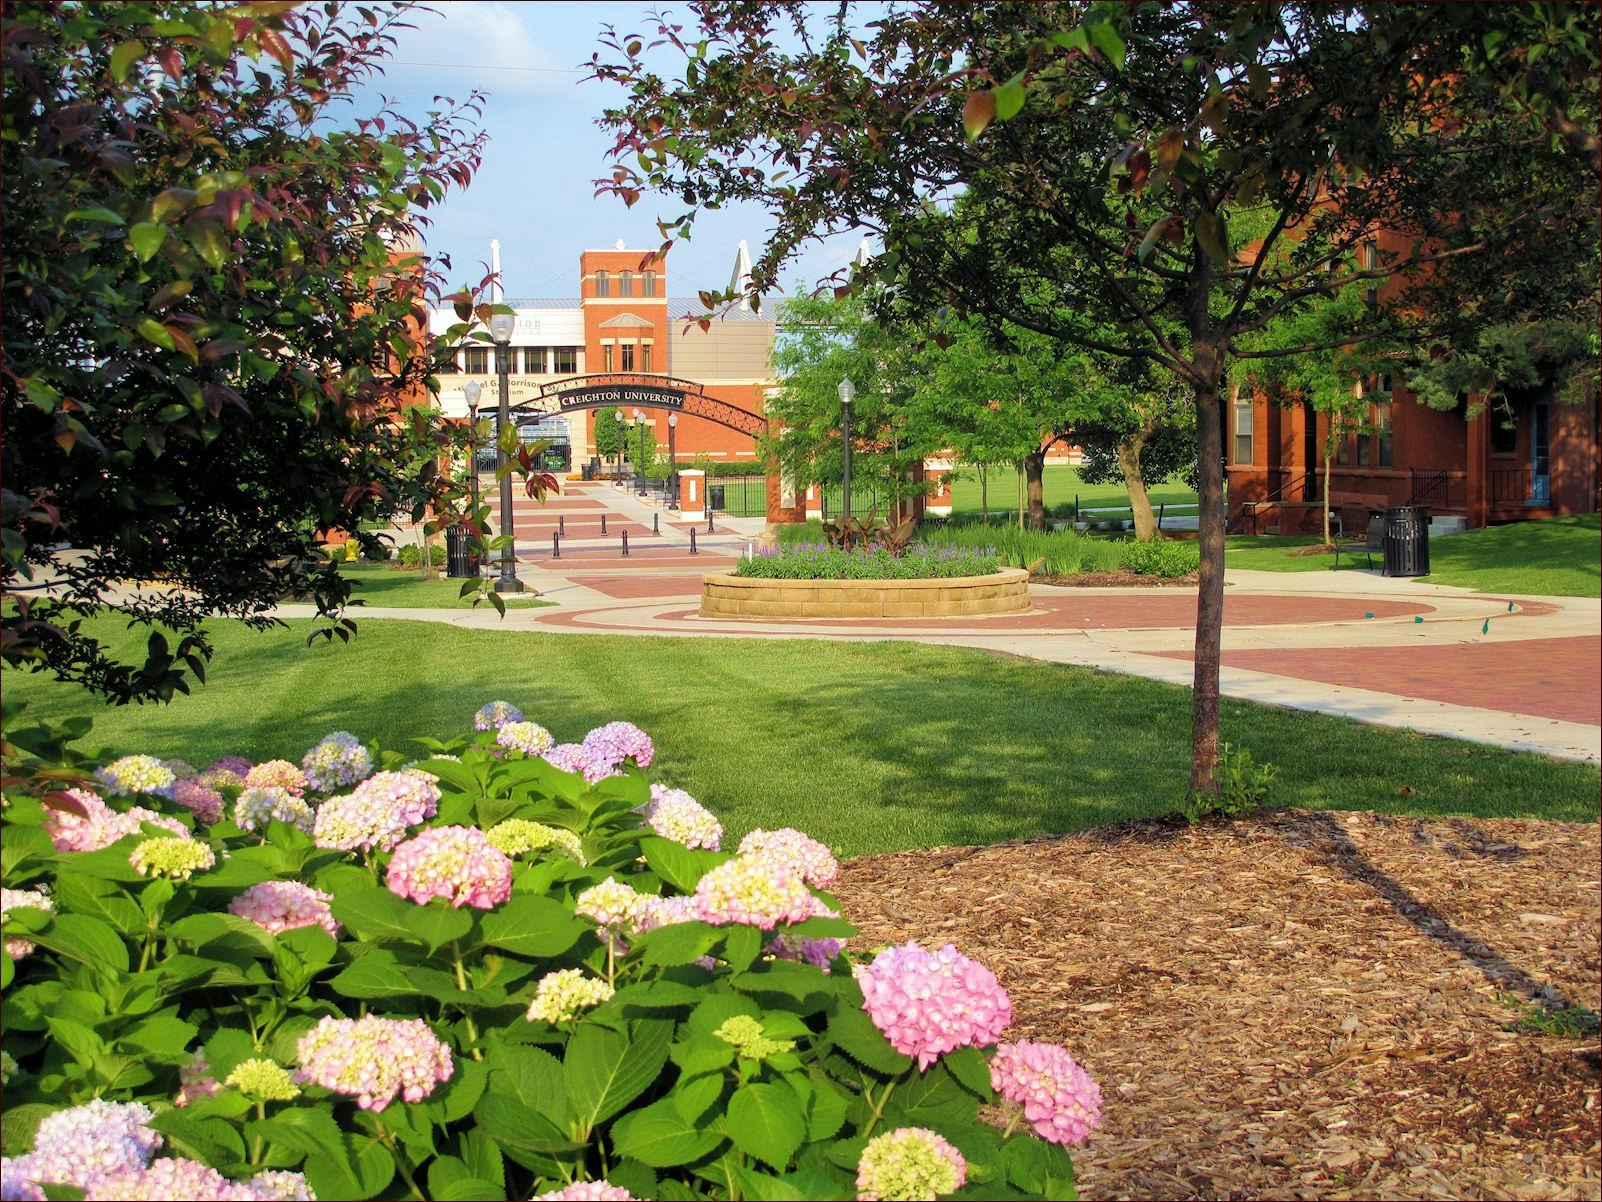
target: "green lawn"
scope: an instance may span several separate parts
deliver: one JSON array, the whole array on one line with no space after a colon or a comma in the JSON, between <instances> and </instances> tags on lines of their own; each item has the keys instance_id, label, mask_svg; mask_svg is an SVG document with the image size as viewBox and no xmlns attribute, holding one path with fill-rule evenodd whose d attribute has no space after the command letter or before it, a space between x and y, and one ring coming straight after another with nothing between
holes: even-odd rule
<instances>
[{"instance_id":1,"label":"green lawn","mask_svg":"<svg viewBox=\"0 0 1602 1202\"><path fill-rule=\"evenodd\" d=\"M353 596L374 607L424 608L472 608L472 601L461 597L460 592L463 581L442 578L443 569L436 569L434 579L424 579L422 568L404 569L385 564L353 563L341 565L341 575L354 582ZM527 596L510 595L504 599L508 607L534 608L556 603Z\"/></svg>"},{"instance_id":2,"label":"green lawn","mask_svg":"<svg viewBox=\"0 0 1602 1202\"><path fill-rule=\"evenodd\" d=\"M1171 811L1183 794L1188 762L1189 692L1181 687L1072 667L915 644L546 635L372 619L352 643L305 646L306 622L262 635L219 623L209 684L172 705L104 710L75 689L12 670L5 675L7 698L28 699L39 716L97 715L92 743L119 754L142 751L203 763L226 752L298 758L320 735L341 728L404 750L411 735L447 736L465 730L477 705L497 697L512 701L566 741L611 718L633 720L656 738L659 751L650 776L685 788L719 812L734 837L756 826L797 825L848 854L947 844L973 844L1071 830ZM1590 821L1598 818L1597 768L1226 700L1223 734L1281 769L1277 797L1298 805L1430 815L1530 816ZM123 649L135 645L121 623L100 620L104 638Z\"/></svg>"},{"instance_id":3,"label":"green lawn","mask_svg":"<svg viewBox=\"0 0 1602 1202\"><path fill-rule=\"evenodd\" d=\"M1127 508L1129 501L1127 489L1120 483L1092 485L1081 483L1078 468L1070 465L1046 465L1043 476L1044 501L1048 510L1061 506L1072 506L1076 496L1083 509ZM989 502L992 513L1017 512L1019 491L1016 471L1008 467L991 470L989 477ZM981 514L980 487L976 472L970 468L964 468L952 487L954 514ZM1151 486L1150 497L1154 508L1161 504L1192 506L1196 505L1196 494L1182 481Z\"/></svg>"},{"instance_id":4,"label":"green lawn","mask_svg":"<svg viewBox=\"0 0 1602 1202\"><path fill-rule=\"evenodd\" d=\"M1583 515L1496 526L1430 540L1431 574L1424 580L1483 591L1590 597L1602 596L1602 551L1598 515ZM1287 555L1288 548L1316 543L1315 537L1241 536L1228 539L1227 567L1274 571L1306 571L1334 568L1334 555L1300 556ZM1366 562L1361 554L1350 558L1343 553L1341 568L1360 567Z\"/></svg>"}]
</instances>

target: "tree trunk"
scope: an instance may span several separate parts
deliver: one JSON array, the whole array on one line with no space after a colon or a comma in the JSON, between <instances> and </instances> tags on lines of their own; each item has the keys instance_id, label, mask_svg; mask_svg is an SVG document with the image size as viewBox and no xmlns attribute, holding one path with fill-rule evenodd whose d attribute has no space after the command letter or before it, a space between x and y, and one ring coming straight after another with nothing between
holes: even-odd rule
<instances>
[{"instance_id":1,"label":"tree trunk","mask_svg":"<svg viewBox=\"0 0 1602 1202\"><path fill-rule=\"evenodd\" d=\"M1015 466L1017 481L1017 514L1018 528L1021 530L1025 528L1025 516L1026 508L1024 474L1022 463Z\"/></svg>"},{"instance_id":2,"label":"tree trunk","mask_svg":"<svg viewBox=\"0 0 1602 1202\"><path fill-rule=\"evenodd\" d=\"M1043 531L1046 527L1043 493L1043 471L1045 460L1045 450L1038 450L1025 456L1024 467L1026 481L1028 512L1028 529Z\"/></svg>"},{"instance_id":3,"label":"tree trunk","mask_svg":"<svg viewBox=\"0 0 1602 1202\"><path fill-rule=\"evenodd\" d=\"M1323 464L1322 499L1323 521L1323 541L1325 546L1331 545L1330 501L1331 495L1330 486L1331 470L1333 450L1330 440L1326 438Z\"/></svg>"},{"instance_id":4,"label":"tree trunk","mask_svg":"<svg viewBox=\"0 0 1602 1202\"><path fill-rule=\"evenodd\" d=\"M981 464L978 468L978 473L981 492L981 503L982 517L984 524L988 525L988 465Z\"/></svg>"},{"instance_id":5,"label":"tree trunk","mask_svg":"<svg viewBox=\"0 0 1602 1202\"><path fill-rule=\"evenodd\" d=\"M1211 347L1195 343L1200 380L1194 384L1197 419L1199 505L1198 532L1200 559L1194 658L1191 795L1218 793L1216 771L1220 739L1219 716L1221 634L1224 588L1225 511L1222 460L1222 409L1218 386L1219 378Z\"/></svg>"},{"instance_id":6,"label":"tree trunk","mask_svg":"<svg viewBox=\"0 0 1602 1202\"><path fill-rule=\"evenodd\" d=\"M1137 541L1145 542L1157 538L1156 522L1143 477L1141 456L1150 431L1144 427L1119 440L1116 449L1116 457L1128 491Z\"/></svg>"}]
</instances>

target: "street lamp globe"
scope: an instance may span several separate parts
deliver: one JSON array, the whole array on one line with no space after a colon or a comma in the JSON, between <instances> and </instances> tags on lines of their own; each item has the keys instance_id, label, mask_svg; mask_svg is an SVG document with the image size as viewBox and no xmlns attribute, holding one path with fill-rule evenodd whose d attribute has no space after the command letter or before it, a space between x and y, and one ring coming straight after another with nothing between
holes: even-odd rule
<instances>
[{"instance_id":1,"label":"street lamp globe","mask_svg":"<svg viewBox=\"0 0 1602 1202\"><path fill-rule=\"evenodd\" d=\"M482 385L478 380L467 381L463 389L470 416L476 416L476 409L482 390Z\"/></svg>"},{"instance_id":2,"label":"street lamp globe","mask_svg":"<svg viewBox=\"0 0 1602 1202\"><path fill-rule=\"evenodd\" d=\"M670 428L675 428L678 423L678 416L675 412L668 415L667 421Z\"/></svg>"},{"instance_id":3,"label":"street lamp globe","mask_svg":"<svg viewBox=\"0 0 1602 1202\"><path fill-rule=\"evenodd\" d=\"M839 382L838 391L841 404L847 406L852 404L856 390L854 384L848 377Z\"/></svg>"},{"instance_id":4,"label":"street lamp globe","mask_svg":"<svg viewBox=\"0 0 1602 1202\"><path fill-rule=\"evenodd\" d=\"M490 328L493 340L499 344L506 344L510 342L515 326L515 316L511 314L494 314L490 319Z\"/></svg>"}]
</instances>

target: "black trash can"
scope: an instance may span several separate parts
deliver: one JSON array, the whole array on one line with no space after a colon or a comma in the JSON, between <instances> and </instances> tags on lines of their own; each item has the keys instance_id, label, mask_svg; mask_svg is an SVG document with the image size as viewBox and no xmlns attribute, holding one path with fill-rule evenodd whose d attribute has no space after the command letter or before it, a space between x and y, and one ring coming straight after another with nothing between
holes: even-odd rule
<instances>
[{"instance_id":1,"label":"black trash can","mask_svg":"<svg viewBox=\"0 0 1602 1202\"><path fill-rule=\"evenodd\" d=\"M707 499L709 507L713 510L726 512L726 485L708 485L707 490Z\"/></svg>"},{"instance_id":2,"label":"black trash can","mask_svg":"<svg viewBox=\"0 0 1602 1202\"><path fill-rule=\"evenodd\" d=\"M582 481L591 481L595 478L593 474L594 470L592 464L584 464L581 469Z\"/></svg>"},{"instance_id":3,"label":"black trash can","mask_svg":"<svg viewBox=\"0 0 1602 1202\"><path fill-rule=\"evenodd\" d=\"M446 530L446 574L448 578L462 579L475 577L479 574L478 557L471 549L471 531L461 526L456 526Z\"/></svg>"},{"instance_id":4,"label":"black trash can","mask_svg":"<svg viewBox=\"0 0 1602 1202\"><path fill-rule=\"evenodd\" d=\"M1422 576L1429 573L1429 512L1425 506L1404 506L1386 509L1385 514L1384 555L1384 575L1400 577Z\"/></svg>"}]
</instances>

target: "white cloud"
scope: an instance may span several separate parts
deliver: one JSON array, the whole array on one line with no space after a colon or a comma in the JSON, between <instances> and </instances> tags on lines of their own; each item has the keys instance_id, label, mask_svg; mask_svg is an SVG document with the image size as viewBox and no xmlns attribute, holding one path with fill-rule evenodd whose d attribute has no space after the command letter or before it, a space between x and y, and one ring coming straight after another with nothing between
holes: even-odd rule
<instances>
[{"instance_id":1,"label":"white cloud","mask_svg":"<svg viewBox=\"0 0 1602 1202\"><path fill-rule=\"evenodd\" d=\"M401 31L387 71L393 72L396 81L414 87L425 82L432 91L460 98L473 88L481 88L496 97L527 97L569 92L580 76L571 63L558 62L537 41L523 20L524 14L540 12L540 6L485 0L451 0L435 5L436 12L419 12L409 18L417 28Z\"/></svg>"}]
</instances>

